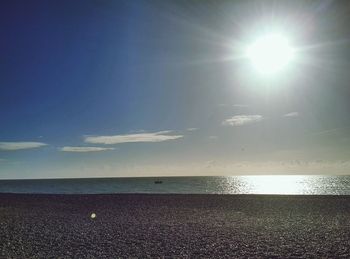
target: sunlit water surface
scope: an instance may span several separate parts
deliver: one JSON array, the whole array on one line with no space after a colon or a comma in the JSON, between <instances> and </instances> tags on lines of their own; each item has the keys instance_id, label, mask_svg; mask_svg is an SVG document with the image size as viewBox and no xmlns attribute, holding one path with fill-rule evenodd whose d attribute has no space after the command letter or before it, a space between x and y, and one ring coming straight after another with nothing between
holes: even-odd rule
<instances>
[{"instance_id":1,"label":"sunlit water surface","mask_svg":"<svg viewBox=\"0 0 350 259\"><path fill-rule=\"evenodd\" d=\"M25 180L0 180L0 192L5 193L44 193L67 194L116 193L187 193L199 194L203 193L224 194L321 194L344 195L350 195L350 176L303 176L299 175L287 176L239 176L217 177L169 177L147 178L105 178L83 179ZM161 181L161 183L156 184L155 181Z\"/></svg>"}]
</instances>

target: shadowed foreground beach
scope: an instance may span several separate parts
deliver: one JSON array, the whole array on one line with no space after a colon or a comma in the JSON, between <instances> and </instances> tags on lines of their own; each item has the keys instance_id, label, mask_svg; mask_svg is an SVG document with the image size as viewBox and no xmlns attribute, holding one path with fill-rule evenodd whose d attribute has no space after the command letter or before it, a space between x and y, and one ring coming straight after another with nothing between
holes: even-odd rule
<instances>
[{"instance_id":1,"label":"shadowed foreground beach","mask_svg":"<svg viewBox=\"0 0 350 259\"><path fill-rule=\"evenodd\" d=\"M350 196L274 196L252 195L155 195L129 194L107 195L48 195L0 194L0 237L1 257L10 258L78 258L145 257L266 257L270 258L287 257L293 258L350 257ZM96 213L96 219L90 219L91 213Z\"/></svg>"}]
</instances>

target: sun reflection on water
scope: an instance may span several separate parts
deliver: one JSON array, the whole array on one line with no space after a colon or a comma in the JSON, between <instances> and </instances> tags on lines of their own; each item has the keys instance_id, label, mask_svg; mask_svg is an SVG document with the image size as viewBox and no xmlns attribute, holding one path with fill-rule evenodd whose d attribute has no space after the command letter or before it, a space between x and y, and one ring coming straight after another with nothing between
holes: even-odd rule
<instances>
[{"instance_id":1,"label":"sun reflection on water","mask_svg":"<svg viewBox=\"0 0 350 259\"><path fill-rule=\"evenodd\" d=\"M237 183L233 184L233 183L230 184L235 186L235 192L246 194L300 194L304 194L308 193L308 187L310 187L308 181L308 176L284 175L286 176L267 175L262 176L243 176L239 177L240 181L238 189L237 187ZM229 177L227 181L230 181ZM237 182L237 179L233 180ZM232 194L232 188L231 191Z\"/></svg>"}]
</instances>

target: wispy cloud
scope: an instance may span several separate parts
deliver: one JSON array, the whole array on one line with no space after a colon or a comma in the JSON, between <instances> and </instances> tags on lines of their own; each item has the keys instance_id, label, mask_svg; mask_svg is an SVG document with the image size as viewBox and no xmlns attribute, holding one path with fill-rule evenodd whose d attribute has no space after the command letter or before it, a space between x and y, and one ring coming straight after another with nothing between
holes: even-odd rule
<instances>
[{"instance_id":1,"label":"wispy cloud","mask_svg":"<svg viewBox=\"0 0 350 259\"><path fill-rule=\"evenodd\" d=\"M350 127L337 127L339 128L334 128L320 131L312 133L314 135L318 135L331 134L338 133L342 131L346 131L349 130Z\"/></svg>"},{"instance_id":2,"label":"wispy cloud","mask_svg":"<svg viewBox=\"0 0 350 259\"><path fill-rule=\"evenodd\" d=\"M299 115L299 113L297 112L292 112L285 114L282 116L287 117L298 117Z\"/></svg>"},{"instance_id":3,"label":"wispy cloud","mask_svg":"<svg viewBox=\"0 0 350 259\"><path fill-rule=\"evenodd\" d=\"M198 130L198 128L187 128L187 131L194 131Z\"/></svg>"},{"instance_id":4,"label":"wispy cloud","mask_svg":"<svg viewBox=\"0 0 350 259\"><path fill-rule=\"evenodd\" d=\"M240 108L245 108L250 106L246 104L245 104L234 104L233 107Z\"/></svg>"},{"instance_id":5,"label":"wispy cloud","mask_svg":"<svg viewBox=\"0 0 350 259\"><path fill-rule=\"evenodd\" d=\"M47 146L47 144L46 143L38 142L0 142L0 152L1 150L6 151L12 151L28 149L41 148L39 147Z\"/></svg>"},{"instance_id":6,"label":"wispy cloud","mask_svg":"<svg viewBox=\"0 0 350 259\"><path fill-rule=\"evenodd\" d=\"M100 136L86 136L84 141L87 143L100 144L116 144L125 143L146 142L161 142L165 141L178 139L183 137L183 135L167 135L172 132L170 131L161 131L157 132L149 133L127 134L122 135Z\"/></svg>"},{"instance_id":7,"label":"wispy cloud","mask_svg":"<svg viewBox=\"0 0 350 259\"><path fill-rule=\"evenodd\" d=\"M214 140L218 139L218 136L213 135L208 137L210 138L208 139Z\"/></svg>"},{"instance_id":8,"label":"wispy cloud","mask_svg":"<svg viewBox=\"0 0 350 259\"><path fill-rule=\"evenodd\" d=\"M263 120L263 116L259 115L238 115L227 119L221 123L223 124L221 125L230 126L240 126L257 122Z\"/></svg>"},{"instance_id":9,"label":"wispy cloud","mask_svg":"<svg viewBox=\"0 0 350 259\"><path fill-rule=\"evenodd\" d=\"M242 104L238 103L236 104L232 104L220 103L222 104L218 104L218 106L223 107L229 107L242 108L246 108L250 106L247 104Z\"/></svg>"},{"instance_id":10,"label":"wispy cloud","mask_svg":"<svg viewBox=\"0 0 350 259\"><path fill-rule=\"evenodd\" d=\"M67 152L96 152L103 151L114 150L114 148L98 147L78 147L66 146L62 148L61 147L60 151Z\"/></svg>"}]
</instances>

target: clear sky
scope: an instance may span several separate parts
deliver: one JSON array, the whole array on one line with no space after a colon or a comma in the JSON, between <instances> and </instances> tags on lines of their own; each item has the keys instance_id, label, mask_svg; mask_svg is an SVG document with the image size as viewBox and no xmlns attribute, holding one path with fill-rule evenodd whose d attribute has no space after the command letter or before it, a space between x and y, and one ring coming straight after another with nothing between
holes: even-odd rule
<instances>
[{"instance_id":1,"label":"clear sky","mask_svg":"<svg viewBox=\"0 0 350 259\"><path fill-rule=\"evenodd\" d=\"M32 178L176 175L294 174L348 174L350 170L350 49L350 1L317 1L117 1L14 1L0 2L0 119L0 178ZM284 32L295 49L295 58L281 71L272 76L265 76L257 72L244 54L244 49L259 36L273 31Z\"/></svg>"}]
</instances>

